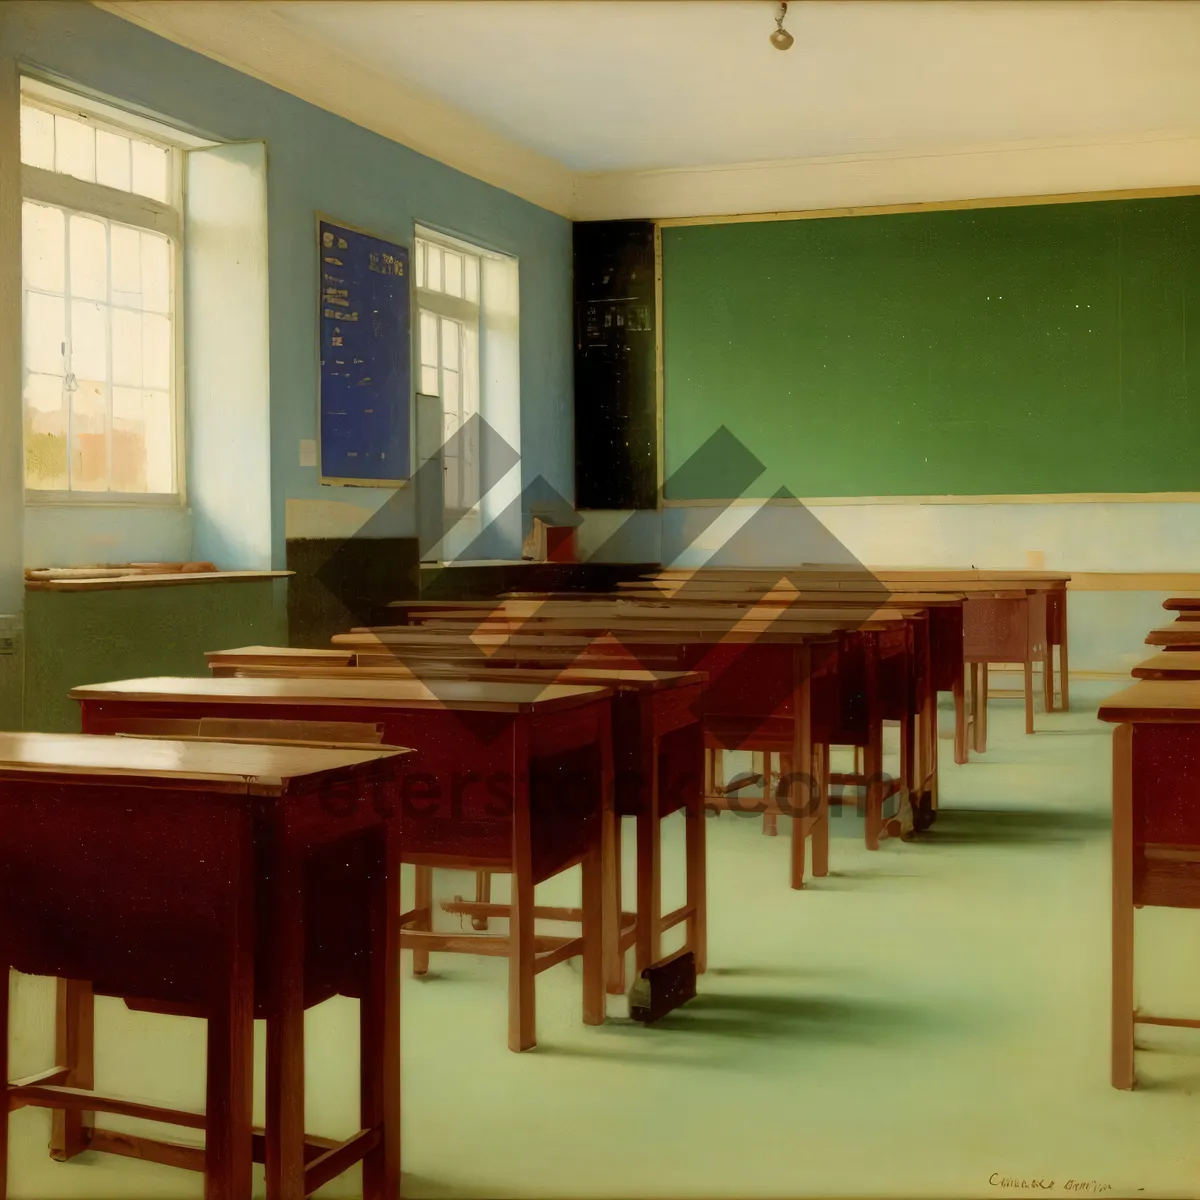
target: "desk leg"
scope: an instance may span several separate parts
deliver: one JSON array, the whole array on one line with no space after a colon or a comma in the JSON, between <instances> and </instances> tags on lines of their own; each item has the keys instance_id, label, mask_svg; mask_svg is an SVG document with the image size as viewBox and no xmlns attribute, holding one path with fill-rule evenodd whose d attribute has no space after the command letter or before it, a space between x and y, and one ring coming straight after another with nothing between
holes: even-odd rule
<instances>
[{"instance_id":1,"label":"desk leg","mask_svg":"<svg viewBox=\"0 0 1200 1200\"><path fill-rule=\"evenodd\" d=\"M253 1030L254 980L254 863L249 816L238 814L228 848L231 901L224 932L223 957L212 979L207 1027L206 1116L204 1199L209 1200L245 1200L252 1190ZM271 1138L268 1110L268 1155Z\"/></svg>"},{"instance_id":2,"label":"desk leg","mask_svg":"<svg viewBox=\"0 0 1200 1200\"><path fill-rule=\"evenodd\" d=\"M986 661L978 664L975 723L976 739L976 749L981 753L986 752L988 735L988 712L990 683L989 678L989 665Z\"/></svg>"},{"instance_id":3,"label":"desk leg","mask_svg":"<svg viewBox=\"0 0 1200 1200\"><path fill-rule=\"evenodd\" d=\"M9 1053L9 1021L11 973L8 967L3 966L4 982L0 990L0 1082L7 1088L9 1077L8 1061ZM8 1171L9 1129L10 1116L7 1105L7 1094L4 1109L0 1114L0 1200L7 1200L8 1191L7 1186ZM3 961L9 961L6 954Z\"/></svg>"},{"instance_id":4,"label":"desk leg","mask_svg":"<svg viewBox=\"0 0 1200 1200\"><path fill-rule=\"evenodd\" d=\"M791 888L802 889L805 869L805 841L812 822L812 811L815 800L810 773L812 755L811 724L811 648L807 643L794 647L793 666L793 735L789 773L789 794L792 807L791 870Z\"/></svg>"},{"instance_id":5,"label":"desk leg","mask_svg":"<svg viewBox=\"0 0 1200 1200\"><path fill-rule=\"evenodd\" d=\"M602 1024L605 1018L606 971L606 944L615 931L607 927L605 908L605 875L603 855L605 821L615 825L615 784L610 707L606 702L603 706L599 733L600 783L600 823L593 824L582 865L582 906L581 919L583 943L582 967L583 1019L586 1024ZM636 928L639 932L644 918L639 894ZM616 936L620 937L620 905L618 900Z\"/></svg>"},{"instance_id":6,"label":"desk leg","mask_svg":"<svg viewBox=\"0 0 1200 1200\"><path fill-rule=\"evenodd\" d=\"M415 928L428 931L432 929L432 887L433 871L431 867L417 865L415 869L414 886L414 910L417 915ZM416 977L427 974L429 967L429 950L413 949L412 954L412 972Z\"/></svg>"},{"instance_id":7,"label":"desk leg","mask_svg":"<svg viewBox=\"0 0 1200 1200\"><path fill-rule=\"evenodd\" d=\"M492 871L488 869L481 869L475 871L475 899L477 903L488 904L491 900L491 893ZM488 918L484 916L473 916L471 920L472 928L478 931L484 931L488 929ZM432 892L429 897L430 903L430 911L432 916Z\"/></svg>"},{"instance_id":8,"label":"desk leg","mask_svg":"<svg viewBox=\"0 0 1200 1200\"><path fill-rule=\"evenodd\" d=\"M76 980L58 979L56 983L56 1065L69 1067L70 1073L64 1082L66 1086L89 1089L94 1088L94 998L90 982ZM89 1135L90 1115L79 1111L53 1110L50 1156L58 1161L67 1161L87 1148Z\"/></svg>"},{"instance_id":9,"label":"desk leg","mask_svg":"<svg viewBox=\"0 0 1200 1200\"><path fill-rule=\"evenodd\" d=\"M648 786L643 789L643 810L637 818L637 916L635 950L635 971L638 978L643 970L661 957L661 922L662 910L660 797L658 763L658 741L653 735L651 724L653 716L649 705L643 705L642 745L648 748L648 756L641 769L648 774Z\"/></svg>"},{"instance_id":10,"label":"desk leg","mask_svg":"<svg viewBox=\"0 0 1200 1200\"><path fill-rule=\"evenodd\" d=\"M534 892L530 819L529 736L528 717L523 714L516 718L513 728L513 825L511 898L509 919L508 1044L510 1050L518 1053L536 1045L535 992Z\"/></svg>"},{"instance_id":11,"label":"desk leg","mask_svg":"<svg viewBox=\"0 0 1200 1200\"><path fill-rule=\"evenodd\" d=\"M381 1130L381 1143L364 1157L362 1167L363 1200L396 1200L400 1192L400 948L399 944L400 876L397 829L392 822L373 835L375 847L369 904L369 952L365 993L360 1003L360 1128Z\"/></svg>"},{"instance_id":12,"label":"desk leg","mask_svg":"<svg viewBox=\"0 0 1200 1200\"><path fill-rule=\"evenodd\" d=\"M1025 734L1031 734L1035 733L1034 722L1034 700L1033 667L1032 659L1027 656L1026 660L1023 665L1024 677L1025 723Z\"/></svg>"},{"instance_id":13,"label":"desk leg","mask_svg":"<svg viewBox=\"0 0 1200 1200\"><path fill-rule=\"evenodd\" d=\"M1128 1090L1134 1087L1134 923L1132 795L1132 725L1125 724L1117 727L1113 733L1112 902L1112 1051L1111 1077L1113 1087Z\"/></svg>"},{"instance_id":14,"label":"desk leg","mask_svg":"<svg viewBox=\"0 0 1200 1200\"><path fill-rule=\"evenodd\" d=\"M1043 647L1042 664L1043 690L1043 701L1044 711L1048 713L1054 711L1054 658L1053 647L1048 637Z\"/></svg>"},{"instance_id":15,"label":"desk leg","mask_svg":"<svg viewBox=\"0 0 1200 1200\"><path fill-rule=\"evenodd\" d=\"M266 1193L269 1200L304 1200L304 961L305 951L303 879L303 865L293 847L287 844L286 833L277 826L271 858L270 943L272 986L266 1025Z\"/></svg>"},{"instance_id":16,"label":"desk leg","mask_svg":"<svg viewBox=\"0 0 1200 1200\"><path fill-rule=\"evenodd\" d=\"M706 813L703 793L701 788L685 808L685 827L687 888L687 902L692 911L688 919L687 932L688 944L695 954L697 973L704 973L707 963L706 872Z\"/></svg>"},{"instance_id":17,"label":"desk leg","mask_svg":"<svg viewBox=\"0 0 1200 1200\"><path fill-rule=\"evenodd\" d=\"M622 818L611 810L606 810L602 817L604 912L605 971L607 993L617 995L624 994L626 990L626 972L625 953L621 950L622 878ZM639 906L638 913L639 922L641 911Z\"/></svg>"},{"instance_id":18,"label":"desk leg","mask_svg":"<svg viewBox=\"0 0 1200 1200\"><path fill-rule=\"evenodd\" d=\"M869 733L869 741L864 754L864 773L866 777L865 792L865 838L867 850L879 850L883 820L883 789L882 723L873 719Z\"/></svg>"},{"instance_id":19,"label":"desk leg","mask_svg":"<svg viewBox=\"0 0 1200 1200\"><path fill-rule=\"evenodd\" d=\"M812 844L812 871L814 878L829 876L829 843L830 833L828 744L813 746L813 773L817 807L811 836Z\"/></svg>"},{"instance_id":20,"label":"desk leg","mask_svg":"<svg viewBox=\"0 0 1200 1200\"><path fill-rule=\"evenodd\" d=\"M955 676L953 683L953 695L955 711L954 758L956 764L966 764L969 758L968 745L968 727L965 682L965 663L961 672Z\"/></svg>"},{"instance_id":21,"label":"desk leg","mask_svg":"<svg viewBox=\"0 0 1200 1200\"><path fill-rule=\"evenodd\" d=\"M1060 683L1060 696L1061 710L1070 711L1068 653L1066 601L1064 597L1062 610L1061 625L1061 642L1059 648L1060 661L1059 665Z\"/></svg>"}]
</instances>

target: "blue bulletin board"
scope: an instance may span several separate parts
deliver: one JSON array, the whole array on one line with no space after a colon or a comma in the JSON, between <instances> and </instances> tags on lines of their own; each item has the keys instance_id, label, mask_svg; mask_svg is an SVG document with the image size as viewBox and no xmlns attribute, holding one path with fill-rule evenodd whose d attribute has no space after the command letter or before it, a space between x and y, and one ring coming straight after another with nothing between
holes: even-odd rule
<instances>
[{"instance_id":1,"label":"blue bulletin board","mask_svg":"<svg viewBox=\"0 0 1200 1200\"><path fill-rule=\"evenodd\" d=\"M317 220L321 270L319 407L320 463L321 482L368 486L398 485L408 480L412 471L409 249L326 219Z\"/></svg>"}]
</instances>

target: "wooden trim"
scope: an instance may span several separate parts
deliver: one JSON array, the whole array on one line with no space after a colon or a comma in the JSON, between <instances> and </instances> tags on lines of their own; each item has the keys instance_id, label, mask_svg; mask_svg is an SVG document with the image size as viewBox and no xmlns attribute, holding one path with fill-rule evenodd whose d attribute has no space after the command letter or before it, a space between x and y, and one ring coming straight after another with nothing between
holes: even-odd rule
<instances>
[{"instance_id":1,"label":"wooden trim","mask_svg":"<svg viewBox=\"0 0 1200 1200\"><path fill-rule=\"evenodd\" d=\"M778 506L790 507L888 505L985 505L1008 504L1091 504L1200 503L1200 491L1190 492L1002 494L959 495L945 494L821 497L805 497L794 499L779 499L772 497L755 497L688 499L663 499L663 508L712 508Z\"/></svg>"},{"instance_id":2,"label":"wooden trim","mask_svg":"<svg viewBox=\"0 0 1200 1200\"><path fill-rule=\"evenodd\" d=\"M1083 572L1073 574L1067 584L1067 589L1073 591L1157 591L1200 590L1200 572Z\"/></svg>"},{"instance_id":3,"label":"wooden trim","mask_svg":"<svg viewBox=\"0 0 1200 1200\"><path fill-rule=\"evenodd\" d=\"M196 584L246 582L287 577L296 573L288 570L270 570L266 571L226 571L187 573L180 572L155 575L132 575L83 579L25 580L25 591L87 592Z\"/></svg>"},{"instance_id":4,"label":"wooden trim","mask_svg":"<svg viewBox=\"0 0 1200 1200\"><path fill-rule=\"evenodd\" d=\"M664 400L665 386L664 370L663 289L664 277L661 226L656 222L654 229L655 291L655 373L656 387L657 507L660 511L663 507L665 442Z\"/></svg>"},{"instance_id":5,"label":"wooden trim","mask_svg":"<svg viewBox=\"0 0 1200 1200\"><path fill-rule=\"evenodd\" d=\"M960 210L1176 197L1200 194L1200 184L1190 185L1055 194L989 197L867 206L842 206L820 209L731 214L707 216L661 218L655 222L659 228L742 223L753 223L848 217L876 216Z\"/></svg>"}]
</instances>

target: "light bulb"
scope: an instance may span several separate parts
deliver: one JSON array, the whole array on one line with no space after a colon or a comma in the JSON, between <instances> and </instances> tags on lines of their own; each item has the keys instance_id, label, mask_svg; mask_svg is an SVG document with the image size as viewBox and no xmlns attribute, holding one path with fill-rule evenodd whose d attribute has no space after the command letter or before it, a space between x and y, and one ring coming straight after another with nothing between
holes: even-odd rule
<instances>
[{"instance_id":1,"label":"light bulb","mask_svg":"<svg viewBox=\"0 0 1200 1200\"><path fill-rule=\"evenodd\" d=\"M770 40L773 46L780 50L787 50L794 44L794 37L786 30L780 27L770 35Z\"/></svg>"}]
</instances>

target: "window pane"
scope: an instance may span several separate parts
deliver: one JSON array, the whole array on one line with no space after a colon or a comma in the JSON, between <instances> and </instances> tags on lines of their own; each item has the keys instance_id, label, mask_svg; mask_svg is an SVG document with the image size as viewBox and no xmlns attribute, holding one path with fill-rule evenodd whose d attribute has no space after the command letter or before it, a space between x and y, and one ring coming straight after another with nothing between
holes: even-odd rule
<instances>
[{"instance_id":1,"label":"window pane","mask_svg":"<svg viewBox=\"0 0 1200 1200\"><path fill-rule=\"evenodd\" d=\"M65 490L69 487L67 463L67 408L63 379L57 376L31 374L26 377L24 392L25 418L25 436L24 440L26 484L28 488Z\"/></svg>"},{"instance_id":2,"label":"window pane","mask_svg":"<svg viewBox=\"0 0 1200 1200\"><path fill-rule=\"evenodd\" d=\"M430 244L427 247L426 276L426 289L434 291L442 291L442 253L440 247Z\"/></svg>"},{"instance_id":3,"label":"window pane","mask_svg":"<svg viewBox=\"0 0 1200 1200\"><path fill-rule=\"evenodd\" d=\"M114 384L141 388L143 355L142 343L143 317L140 312L115 308L111 310L112 332L112 379Z\"/></svg>"},{"instance_id":4,"label":"window pane","mask_svg":"<svg viewBox=\"0 0 1200 1200\"><path fill-rule=\"evenodd\" d=\"M112 302L116 305L142 307L143 272L142 267L142 239L140 231L113 223L110 228Z\"/></svg>"},{"instance_id":5,"label":"window pane","mask_svg":"<svg viewBox=\"0 0 1200 1200\"><path fill-rule=\"evenodd\" d=\"M65 249L63 212L58 209L26 202L22 205L22 239L24 283L27 288L36 288L60 293L64 292Z\"/></svg>"},{"instance_id":6,"label":"window pane","mask_svg":"<svg viewBox=\"0 0 1200 1200\"><path fill-rule=\"evenodd\" d=\"M132 192L165 202L167 201L167 150L134 139L131 143L132 157Z\"/></svg>"},{"instance_id":7,"label":"window pane","mask_svg":"<svg viewBox=\"0 0 1200 1200\"><path fill-rule=\"evenodd\" d=\"M54 171L54 116L44 110L29 105L21 104L21 161L32 166Z\"/></svg>"},{"instance_id":8,"label":"window pane","mask_svg":"<svg viewBox=\"0 0 1200 1200\"><path fill-rule=\"evenodd\" d=\"M449 295L456 297L461 297L463 293L462 286L462 255L445 250L443 257L443 283L444 291Z\"/></svg>"},{"instance_id":9,"label":"window pane","mask_svg":"<svg viewBox=\"0 0 1200 1200\"><path fill-rule=\"evenodd\" d=\"M67 117L56 115L54 119L55 127L55 170L91 182L95 182L95 132L93 127L83 122Z\"/></svg>"},{"instance_id":10,"label":"window pane","mask_svg":"<svg viewBox=\"0 0 1200 1200\"><path fill-rule=\"evenodd\" d=\"M146 492L147 488L145 424L143 405L143 392L139 389L114 387L112 421L112 490L126 492Z\"/></svg>"},{"instance_id":11,"label":"window pane","mask_svg":"<svg viewBox=\"0 0 1200 1200\"><path fill-rule=\"evenodd\" d=\"M143 355L142 382L148 388L166 390L170 388L171 359L171 322L167 317L146 313L143 317L142 351Z\"/></svg>"},{"instance_id":12,"label":"window pane","mask_svg":"<svg viewBox=\"0 0 1200 1200\"><path fill-rule=\"evenodd\" d=\"M125 191L130 191L130 138L102 130L96 130L96 182Z\"/></svg>"},{"instance_id":13,"label":"window pane","mask_svg":"<svg viewBox=\"0 0 1200 1200\"><path fill-rule=\"evenodd\" d=\"M478 276L479 264L478 259L471 257L464 257L464 297L470 302L479 303L479 289Z\"/></svg>"},{"instance_id":14,"label":"window pane","mask_svg":"<svg viewBox=\"0 0 1200 1200\"><path fill-rule=\"evenodd\" d=\"M107 387L102 381L80 380L71 396L72 463L71 480L72 490L95 491L108 491Z\"/></svg>"},{"instance_id":15,"label":"window pane","mask_svg":"<svg viewBox=\"0 0 1200 1200\"><path fill-rule=\"evenodd\" d=\"M420 311L420 360L423 366L437 367L439 361L437 341L437 319L435 315L426 311ZM426 394L437 394L436 388L433 392Z\"/></svg>"},{"instance_id":16,"label":"window pane","mask_svg":"<svg viewBox=\"0 0 1200 1200\"><path fill-rule=\"evenodd\" d=\"M24 366L27 371L64 376L66 372L65 361L65 304L62 298L29 291L25 299L24 326Z\"/></svg>"},{"instance_id":17,"label":"window pane","mask_svg":"<svg viewBox=\"0 0 1200 1200\"><path fill-rule=\"evenodd\" d=\"M460 365L459 342L461 327L458 322L443 317L441 321L442 344L441 349L443 366L450 370L457 371Z\"/></svg>"},{"instance_id":18,"label":"window pane","mask_svg":"<svg viewBox=\"0 0 1200 1200\"><path fill-rule=\"evenodd\" d=\"M170 310L171 283L171 244L167 238L155 234L143 232L141 236L141 284L144 308L150 311L166 313Z\"/></svg>"},{"instance_id":19,"label":"window pane","mask_svg":"<svg viewBox=\"0 0 1200 1200\"><path fill-rule=\"evenodd\" d=\"M432 366L421 366L421 379L419 391L424 395L435 396L439 395L437 368Z\"/></svg>"},{"instance_id":20,"label":"window pane","mask_svg":"<svg viewBox=\"0 0 1200 1200\"><path fill-rule=\"evenodd\" d=\"M425 271L425 259L426 243L420 240L416 240L414 248L416 287L420 288L424 287Z\"/></svg>"},{"instance_id":21,"label":"window pane","mask_svg":"<svg viewBox=\"0 0 1200 1200\"><path fill-rule=\"evenodd\" d=\"M445 370L442 373L443 397L444 411L448 414L460 414L460 384L458 372Z\"/></svg>"},{"instance_id":22,"label":"window pane","mask_svg":"<svg viewBox=\"0 0 1200 1200\"><path fill-rule=\"evenodd\" d=\"M107 344L108 340L107 319L108 307L95 302L74 300L71 304L71 340L70 370L77 378L107 379Z\"/></svg>"},{"instance_id":23,"label":"window pane","mask_svg":"<svg viewBox=\"0 0 1200 1200\"><path fill-rule=\"evenodd\" d=\"M146 486L148 491L166 493L175 491L174 466L173 408L170 394L162 391L149 391L144 394L143 409L145 428L146 466Z\"/></svg>"},{"instance_id":24,"label":"window pane","mask_svg":"<svg viewBox=\"0 0 1200 1200\"><path fill-rule=\"evenodd\" d=\"M99 220L73 214L70 218L70 292L73 296L106 301L108 297L107 278L107 241L105 224Z\"/></svg>"}]
</instances>

